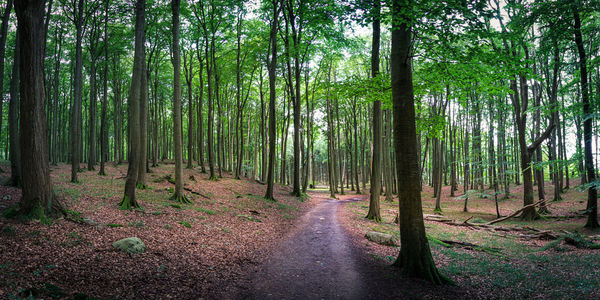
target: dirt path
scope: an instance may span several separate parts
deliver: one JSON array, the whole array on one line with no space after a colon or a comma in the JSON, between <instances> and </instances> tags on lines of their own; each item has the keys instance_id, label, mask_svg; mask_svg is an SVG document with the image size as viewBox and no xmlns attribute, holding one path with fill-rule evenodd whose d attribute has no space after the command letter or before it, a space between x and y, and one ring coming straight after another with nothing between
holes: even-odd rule
<instances>
[{"instance_id":1,"label":"dirt path","mask_svg":"<svg viewBox=\"0 0 600 300\"><path fill-rule=\"evenodd\" d=\"M360 197L342 201L329 199L323 201L302 217L296 231L284 242L280 246L257 272L252 283L253 287L252 298L261 299L269 298L282 299L355 299L364 298L365 290L361 259L357 254L347 234L338 220L336 211L345 203L362 199Z\"/></svg>"}]
</instances>

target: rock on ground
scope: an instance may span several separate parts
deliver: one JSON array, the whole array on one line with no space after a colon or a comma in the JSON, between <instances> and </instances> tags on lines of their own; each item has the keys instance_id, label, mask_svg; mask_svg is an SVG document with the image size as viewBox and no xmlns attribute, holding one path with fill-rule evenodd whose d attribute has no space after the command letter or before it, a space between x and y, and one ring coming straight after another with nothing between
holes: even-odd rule
<instances>
[{"instance_id":1,"label":"rock on ground","mask_svg":"<svg viewBox=\"0 0 600 300\"><path fill-rule=\"evenodd\" d=\"M397 246L396 239L392 235L378 232L370 231L365 234L365 236L368 240L382 245L393 246Z\"/></svg>"},{"instance_id":2,"label":"rock on ground","mask_svg":"<svg viewBox=\"0 0 600 300\"><path fill-rule=\"evenodd\" d=\"M137 254L142 253L146 251L146 247L142 240L140 238L136 237L128 237L130 238L125 238L118 241L112 242L112 246L123 251L128 252L126 253Z\"/></svg>"}]
</instances>

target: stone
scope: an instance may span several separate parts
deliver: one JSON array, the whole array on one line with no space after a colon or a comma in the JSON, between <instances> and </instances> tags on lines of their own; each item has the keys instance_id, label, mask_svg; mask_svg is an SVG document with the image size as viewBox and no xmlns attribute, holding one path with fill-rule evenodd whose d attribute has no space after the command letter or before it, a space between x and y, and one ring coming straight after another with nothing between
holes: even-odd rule
<instances>
[{"instance_id":1,"label":"stone","mask_svg":"<svg viewBox=\"0 0 600 300\"><path fill-rule=\"evenodd\" d=\"M397 246L396 239L395 237L389 234L371 231L370 231L365 234L365 236L368 240L378 244L389 246Z\"/></svg>"},{"instance_id":2,"label":"stone","mask_svg":"<svg viewBox=\"0 0 600 300\"><path fill-rule=\"evenodd\" d=\"M112 243L112 246L125 252L132 254L138 254L142 253L146 251L146 247L142 240L137 237L128 237L130 238L125 238L118 241Z\"/></svg>"}]
</instances>

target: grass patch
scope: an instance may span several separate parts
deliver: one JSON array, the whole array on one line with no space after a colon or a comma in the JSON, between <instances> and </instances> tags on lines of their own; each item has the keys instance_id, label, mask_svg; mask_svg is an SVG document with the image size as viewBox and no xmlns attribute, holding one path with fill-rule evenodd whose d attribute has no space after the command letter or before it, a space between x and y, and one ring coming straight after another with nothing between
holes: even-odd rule
<instances>
[{"instance_id":1,"label":"grass patch","mask_svg":"<svg viewBox=\"0 0 600 300\"><path fill-rule=\"evenodd\" d=\"M124 225L120 224L119 224L111 223L106 225L109 227L115 228L124 227Z\"/></svg>"},{"instance_id":2,"label":"grass patch","mask_svg":"<svg viewBox=\"0 0 600 300\"><path fill-rule=\"evenodd\" d=\"M193 209L198 212L202 212L208 215L213 215L218 214L214 211L206 208L200 207L194 207Z\"/></svg>"},{"instance_id":3,"label":"grass patch","mask_svg":"<svg viewBox=\"0 0 600 300\"><path fill-rule=\"evenodd\" d=\"M189 223L190 222L182 221L177 222L185 227L190 228L193 226Z\"/></svg>"}]
</instances>

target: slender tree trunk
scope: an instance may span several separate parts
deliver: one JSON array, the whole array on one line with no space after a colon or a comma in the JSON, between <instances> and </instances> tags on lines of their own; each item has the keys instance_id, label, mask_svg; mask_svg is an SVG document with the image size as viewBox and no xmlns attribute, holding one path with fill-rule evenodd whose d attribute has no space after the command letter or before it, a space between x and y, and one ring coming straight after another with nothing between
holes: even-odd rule
<instances>
[{"instance_id":1,"label":"slender tree trunk","mask_svg":"<svg viewBox=\"0 0 600 300\"><path fill-rule=\"evenodd\" d=\"M58 115L59 99L60 77L60 69L62 53L63 32L61 28L57 28L57 50L54 71L54 90L52 111L53 117L52 128L51 132L52 136L51 145L51 161L52 165L57 165L57 156L58 154L57 143L58 133L57 135L58 127ZM1 108L0 113L1 115Z\"/></svg>"},{"instance_id":2,"label":"slender tree trunk","mask_svg":"<svg viewBox=\"0 0 600 300\"><path fill-rule=\"evenodd\" d=\"M581 30L581 24L580 17L577 6L573 3L574 15L574 27L575 43L577 47L578 53L580 73L580 80L582 97L584 121L584 148L585 166L588 182L594 182L596 175L594 170L594 166L592 150L592 123L593 119L591 115L593 113L588 94L588 84L587 61ZM594 185L588 188L588 217L585 228L596 228L600 227L598 223L597 189Z\"/></svg>"},{"instance_id":3,"label":"slender tree trunk","mask_svg":"<svg viewBox=\"0 0 600 300\"><path fill-rule=\"evenodd\" d=\"M183 163L182 134L182 125L181 90L181 65L179 36L180 34L180 22L179 18L180 6L180 0L174 0L171 2L172 14L172 41L173 49L172 60L174 72L174 91L173 102L174 140L175 176L175 191L171 198L179 202L186 203L190 203L183 193L183 172L182 167Z\"/></svg>"},{"instance_id":4,"label":"slender tree trunk","mask_svg":"<svg viewBox=\"0 0 600 300\"><path fill-rule=\"evenodd\" d=\"M276 115L275 105L276 97L276 77L277 55L277 33L279 13L280 11L279 2L275 0L273 4L273 18L271 22L269 45L270 51L271 58L268 64L269 82L269 142L269 162L267 180L267 186L266 193L264 198L271 200L274 200L274 179L275 155Z\"/></svg>"},{"instance_id":5,"label":"slender tree trunk","mask_svg":"<svg viewBox=\"0 0 600 300\"><path fill-rule=\"evenodd\" d=\"M106 175L105 169L105 165L108 155L107 151L108 149L108 131L107 122L108 80L108 68L109 64L108 49L108 24L109 4L110 0L105 0L105 6L104 35L104 50L105 58L104 56L105 64L104 68L103 89L103 96L101 106L101 129L100 131L101 139L100 168L99 175Z\"/></svg>"},{"instance_id":6,"label":"slender tree trunk","mask_svg":"<svg viewBox=\"0 0 600 300\"><path fill-rule=\"evenodd\" d=\"M10 91L9 114L8 118L10 147L9 154L11 165L11 176L9 181L9 185L20 187L21 185L21 155L19 137L19 108L20 104L19 81L21 77L20 75L21 53L20 31L18 29L16 37L16 45L14 53L13 61L12 76L10 84Z\"/></svg>"},{"instance_id":7,"label":"slender tree trunk","mask_svg":"<svg viewBox=\"0 0 600 300\"><path fill-rule=\"evenodd\" d=\"M147 189L147 183L146 174L148 170L148 150L147 146L148 142L148 129L147 131L148 117L148 71L145 56L142 63L143 65L140 87L139 114L139 126L140 134L139 138L140 146L139 150L140 152L138 173L136 187L142 189Z\"/></svg>"},{"instance_id":8,"label":"slender tree trunk","mask_svg":"<svg viewBox=\"0 0 600 300\"><path fill-rule=\"evenodd\" d=\"M80 167L81 153L80 149L82 120L81 115L83 81L82 68L82 50L83 28L83 16L84 0L78 0L74 18L76 30L75 63L74 95L71 118L71 182L78 182L77 172L79 171Z\"/></svg>"},{"instance_id":9,"label":"slender tree trunk","mask_svg":"<svg viewBox=\"0 0 600 300\"><path fill-rule=\"evenodd\" d=\"M10 16L13 4L13 0L8 0L5 5L4 10L2 17L2 22L0 26L0 92L0 111L0 125L2 124L3 114L4 92L4 71L5 59L6 41ZM0 126L0 137L1 135L2 126ZM59 44L62 45L61 40L63 39L59 39ZM53 118L56 120L56 117ZM0 168L0 172L2 171Z\"/></svg>"},{"instance_id":10,"label":"slender tree trunk","mask_svg":"<svg viewBox=\"0 0 600 300\"><path fill-rule=\"evenodd\" d=\"M373 101L373 122L372 126L373 130L373 145L371 177L371 184L369 210L366 218L375 220L376 221L381 221L380 206L381 174L381 128L381 106L382 104L380 100ZM371 76L374 78L378 76L380 59L379 55L380 49L380 13L381 5L379 0L374 0L373 5L373 30L372 45L371 68Z\"/></svg>"}]
</instances>

